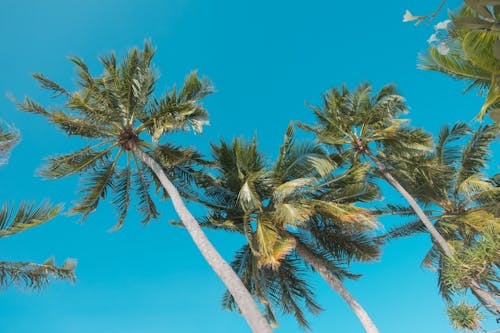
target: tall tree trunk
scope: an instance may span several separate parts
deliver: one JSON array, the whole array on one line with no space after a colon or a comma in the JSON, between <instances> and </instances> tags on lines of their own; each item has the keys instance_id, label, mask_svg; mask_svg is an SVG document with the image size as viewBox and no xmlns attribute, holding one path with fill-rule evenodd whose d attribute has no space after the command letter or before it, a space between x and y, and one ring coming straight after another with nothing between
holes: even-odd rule
<instances>
[{"instance_id":1,"label":"tall tree trunk","mask_svg":"<svg viewBox=\"0 0 500 333\"><path fill-rule=\"evenodd\" d=\"M272 333L273 331L266 319L262 314L255 301L238 276L231 267L222 257L210 242L196 220L189 211L185 205L178 191L166 175L162 167L150 156L136 146L131 149L140 159L144 163L154 172L169 195L171 199L176 212L198 248L210 266L221 279L234 298L240 310L254 333Z\"/></svg>"},{"instance_id":2,"label":"tall tree trunk","mask_svg":"<svg viewBox=\"0 0 500 333\"><path fill-rule=\"evenodd\" d=\"M388 182L401 194L410 205L424 225L425 225L433 239L443 251L447 257L452 257L455 251L448 243L435 227L425 214L424 212L416 201L392 175L378 158L372 154L368 148L365 152L368 157L372 160ZM484 302L487 308L498 315L500 315L500 306L496 301L494 297L477 282L477 280L472 280L470 287L474 294Z\"/></svg>"},{"instance_id":3,"label":"tall tree trunk","mask_svg":"<svg viewBox=\"0 0 500 333\"><path fill-rule=\"evenodd\" d=\"M424 212L414 198L405 189L392 175L377 157L372 154L370 150L367 149L365 152L370 159L372 160L388 182L402 195L412 208L415 212L419 218L426 227L431 235L433 239L439 246L447 256L453 256L454 250L447 242L435 227L425 214Z\"/></svg>"},{"instance_id":4,"label":"tall tree trunk","mask_svg":"<svg viewBox=\"0 0 500 333\"><path fill-rule=\"evenodd\" d=\"M333 289L346 301L360 321L367 333L379 333L377 328L366 311L363 308L354 298L344 286L341 280L340 280L325 267L325 265L298 239L292 235L295 239L295 248L298 254L318 272L321 276L329 285Z\"/></svg>"}]
</instances>

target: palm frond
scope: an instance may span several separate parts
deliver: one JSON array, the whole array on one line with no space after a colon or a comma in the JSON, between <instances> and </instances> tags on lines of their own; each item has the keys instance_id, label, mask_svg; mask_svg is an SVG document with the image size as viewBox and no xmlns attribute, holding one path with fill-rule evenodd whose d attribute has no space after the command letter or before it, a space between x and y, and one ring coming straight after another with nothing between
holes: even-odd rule
<instances>
[{"instance_id":1,"label":"palm frond","mask_svg":"<svg viewBox=\"0 0 500 333\"><path fill-rule=\"evenodd\" d=\"M41 176L51 179L58 179L70 175L85 172L96 168L99 163L102 163L108 159L111 150L114 146L107 147L100 151L94 149L107 143L104 142L96 145L84 148L76 152L47 158L47 164L42 167L38 172Z\"/></svg>"},{"instance_id":2,"label":"palm frond","mask_svg":"<svg viewBox=\"0 0 500 333\"><path fill-rule=\"evenodd\" d=\"M458 184L457 188L457 192L467 198L471 198L478 195L482 192L488 191L492 189L492 185L489 180L481 175L476 173L471 175Z\"/></svg>"},{"instance_id":3,"label":"palm frond","mask_svg":"<svg viewBox=\"0 0 500 333\"><path fill-rule=\"evenodd\" d=\"M345 204L314 199L305 199L304 201L315 208L317 213L325 217L335 219L338 223L342 223L346 226L351 226L355 228L366 229L366 228L371 229L375 228L379 225L368 209L354 206L349 204Z\"/></svg>"},{"instance_id":4,"label":"palm frond","mask_svg":"<svg viewBox=\"0 0 500 333\"><path fill-rule=\"evenodd\" d=\"M117 211L119 212L119 216L118 220L116 224L111 230L115 231L121 228L123 224L127 214L130 204L130 195L132 188L132 183L130 154L127 154L127 163L126 167L121 170L117 171L114 175L115 179L113 181L113 191L115 195L112 201L112 204L117 207Z\"/></svg>"},{"instance_id":5,"label":"palm frond","mask_svg":"<svg viewBox=\"0 0 500 333\"><path fill-rule=\"evenodd\" d=\"M17 132L14 128L10 127L6 129L0 125L0 166L7 163L11 149L19 142L20 138L19 134Z\"/></svg>"},{"instance_id":6,"label":"palm frond","mask_svg":"<svg viewBox=\"0 0 500 333\"><path fill-rule=\"evenodd\" d=\"M149 169L140 162L137 159L134 154L134 159L136 166L134 175L135 191L138 197L137 207L139 211L143 216L142 224L147 224L150 220L158 217L160 213L158 211L155 204L150 195L150 185L152 181L151 175L148 171Z\"/></svg>"},{"instance_id":7,"label":"palm frond","mask_svg":"<svg viewBox=\"0 0 500 333\"><path fill-rule=\"evenodd\" d=\"M153 98L150 104L147 119L142 119L143 123L140 130L147 129L156 143L163 134L180 130L185 131L192 129L193 131L201 133L203 126L209 124L207 112L200 103L200 99L210 94L213 90L209 81L205 79L199 79L196 72L192 72L185 80L184 85L179 94L175 88L160 99Z\"/></svg>"},{"instance_id":8,"label":"palm frond","mask_svg":"<svg viewBox=\"0 0 500 333\"><path fill-rule=\"evenodd\" d=\"M42 88L53 91L53 97L57 97L61 95L64 95L69 96L70 94L62 87L42 74L38 73L34 73L36 74L32 74L32 77L36 79L39 83Z\"/></svg>"},{"instance_id":9,"label":"palm frond","mask_svg":"<svg viewBox=\"0 0 500 333\"><path fill-rule=\"evenodd\" d=\"M405 217L412 217L417 216L417 215L414 210L410 206L406 206L395 204L388 204L383 208L378 209L378 211L382 214L390 214L397 215ZM436 210L432 210L428 209L430 210L424 210L424 212L428 217L432 216L435 211Z\"/></svg>"},{"instance_id":10,"label":"palm frond","mask_svg":"<svg viewBox=\"0 0 500 333\"><path fill-rule=\"evenodd\" d=\"M472 175L479 172L483 168L485 168L488 160L489 152L488 148L490 144L496 137L496 129L490 125L485 125L480 127L477 131L475 131L472 137L465 146L462 151L461 158L460 167L458 171L456 183L458 186L466 179Z\"/></svg>"},{"instance_id":11,"label":"palm frond","mask_svg":"<svg viewBox=\"0 0 500 333\"><path fill-rule=\"evenodd\" d=\"M306 227L307 231L311 236L313 247L319 249L323 249L325 256L336 259L340 262L345 262L348 264L353 261L359 261L368 262L378 260L380 253L380 240L364 231L349 230L342 226L337 225L334 221L330 221L320 217L315 217L310 220Z\"/></svg>"},{"instance_id":12,"label":"palm frond","mask_svg":"<svg viewBox=\"0 0 500 333\"><path fill-rule=\"evenodd\" d=\"M180 194L185 198L195 201L198 196L198 188L206 183L206 178L201 168L209 163L193 148L183 148L169 144L165 144L154 148L150 153L153 158L163 167L169 178L179 190ZM163 188L154 174L153 178L158 188ZM163 191L163 197L168 198L167 192Z\"/></svg>"},{"instance_id":13,"label":"palm frond","mask_svg":"<svg viewBox=\"0 0 500 333\"><path fill-rule=\"evenodd\" d=\"M7 204L2 205L0 212L0 238L18 233L30 228L44 223L52 219L59 213L62 208L62 205L58 205L54 206L47 202L40 204L38 207L33 203L22 202L19 206L17 210Z\"/></svg>"},{"instance_id":14,"label":"palm frond","mask_svg":"<svg viewBox=\"0 0 500 333\"><path fill-rule=\"evenodd\" d=\"M240 277L247 288L259 301L265 307L267 316L270 321L276 325L276 320L275 311L280 311L285 314L293 314L300 325L309 329L309 324L302 309L301 304L312 314L317 314L322 310L315 300L315 296L311 286L304 276L306 272L301 260L292 255L287 256L280 266L275 269L267 267L258 268L257 259L252 253L248 245L245 245L237 252L231 265ZM227 291L223 297L223 307L232 311L237 309L235 302L231 295Z\"/></svg>"},{"instance_id":15,"label":"palm frond","mask_svg":"<svg viewBox=\"0 0 500 333\"><path fill-rule=\"evenodd\" d=\"M258 257L258 263L259 267L268 266L275 270L280 265L280 261L294 248L294 241L288 237L284 237L273 223L264 217L262 218L258 218L256 230L251 239L252 247L256 253L253 254Z\"/></svg>"},{"instance_id":16,"label":"palm frond","mask_svg":"<svg viewBox=\"0 0 500 333\"><path fill-rule=\"evenodd\" d=\"M69 259L66 260L63 265L57 266L53 258L51 258L41 264L37 264L28 262L0 262L0 288L6 288L13 284L23 287L38 290L44 287L52 278L62 280L68 280L75 283L75 277L74 272L76 265L76 261Z\"/></svg>"},{"instance_id":17,"label":"palm frond","mask_svg":"<svg viewBox=\"0 0 500 333\"><path fill-rule=\"evenodd\" d=\"M106 138L110 137L114 134L105 127L102 124L90 121L86 119L75 117L69 116L64 113L60 111L51 111L49 117L50 122L55 124L69 136L75 135L87 138Z\"/></svg>"},{"instance_id":18,"label":"palm frond","mask_svg":"<svg viewBox=\"0 0 500 333\"><path fill-rule=\"evenodd\" d=\"M483 87L489 84L490 80L490 74L487 72L473 65L470 61L464 60L466 58L457 53L453 53L446 55L441 55L436 48L432 47L429 50L429 54L425 55L420 55L420 61L418 65L419 69L437 71L443 73L457 79L462 79L471 80L473 85L478 85Z\"/></svg>"},{"instance_id":19,"label":"palm frond","mask_svg":"<svg viewBox=\"0 0 500 333\"><path fill-rule=\"evenodd\" d=\"M118 157L113 161L105 161L98 163L95 170L92 171L91 176L87 177L82 183L82 189L78 191L84 195L80 200L76 202L69 212L69 214L74 214L79 213L83 214L81 219L82 221L86 219L90 213L96 209L101 198L105 199L109 189L113 189L113 178Z\"/></svg>"},{"instance_id":20,"label":"palm frond","mask_svg":"<svg viewBox=\"0 0 500 333\"><path fill-rule=\"evenodd\" d=\"M460 155L460 146L449 146L449 144L456 141L462 139L466 135L471 133L471 129L467 124L462 122L458 122L451 127L451 130L448 125L442 127L439 135L437 144L435 149L438 160L437 161L439 164L448 166L453 164L459 159Z\"/></svg>"},{"instance_id":21,"label":"palm frond","mask_svg":"<svg viewBox=\"0 0 500 333\"><path fill-rule=\"evenodd\" d=\"M427 232L427 228L419 219L418 221L408 222L402 225L391 228L390 230L383 235L383 239L395 239L405 237L413 236L418 233L423 233Z\"/></svg>"}]
</instances>

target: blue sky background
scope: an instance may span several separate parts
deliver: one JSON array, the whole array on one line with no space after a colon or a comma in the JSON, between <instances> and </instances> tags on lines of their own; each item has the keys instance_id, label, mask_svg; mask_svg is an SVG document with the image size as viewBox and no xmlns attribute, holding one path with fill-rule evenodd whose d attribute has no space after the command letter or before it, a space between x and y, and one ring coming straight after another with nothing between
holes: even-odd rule
<instances>
[{"instance_id":1,"label":"blue sky background","mask_svg":"<svg viewBox=\"0 0 500 333\"><path fill-rule=\"evenodd\" d=\"M75 54L83 58L96 75L101 72L96 56L115 50L120 55L150 37L158 50L155 63L160 72L159 91L178 83L193 69L210 78L218 91L204 101L210 113L211 123L202 136L184 135L177 138L177 143L194 146L207 155L210 141L242 135L248 138L257 133L260 146L270 158L274 157L290 119L312 122L312 115L303 102L318 104L324 91L345 82L351 88L363 81L370 81L378 90L385 83L396 82L410 107L412 124L436 133L442 125L460 120L471 121L483 101L473 94L461 95L464 85L439 74L416 70L416 55L423 50L436 22L416 27L401 22L405 9L424 14L435 10L440 1L255 1L149 0L142 1L94 0L1 0L0 5L0 95L11 92L18 97L29 95L45 105L53 102L31 77L30 73L40 72L66 87L74 87L75 76L73 66L65 57ZM176 217L168 202L158 204L163 213L159 221L143 227L137 214L131 214L123 228L115 233L108 232L116 220L112 207L106 202L83 224L78 224L78 217L61 216L42 226L0 241L1 260L43 261L54 255L60 264L67 257L78 258L77 283L55 282L40 293L11 288L0 296L0 326L3 333L49 332L54 333L81 333L85 332L130 333L250 332L243 318L221 309L220 300L224 287L202 258L183 229L170 226L167 221ZM352 266L355 271L364 274L362 280L346 282L347 287L371 315L382 333L452 333L445 314L445 305L437 294L435 274L418 266L430 243L428 235L394 242L385 247L382 262ZM40 117L18 112L8 98L0 97L0 118L20 129L23 138L12 154L10 164L0 168L0 202L49 199L69 205L77 198L77 177L47 182L34 174L46 156L73 151L83 144L79 139L67 137ZM314 279L318 300L326 310L317 317L309 317L314 332L362 333L362 327L346 304L321 279ZM210 238L228 261L243 241L238 235L208 232ZM291 316L281 317L281 326L275 332L302 332ZM447 7L455 9L461 1L448 1ZM390 191L384 197L393 201L399 198ZM498 157L490 170L496 173Z\"/></svg>"}]
</instances>

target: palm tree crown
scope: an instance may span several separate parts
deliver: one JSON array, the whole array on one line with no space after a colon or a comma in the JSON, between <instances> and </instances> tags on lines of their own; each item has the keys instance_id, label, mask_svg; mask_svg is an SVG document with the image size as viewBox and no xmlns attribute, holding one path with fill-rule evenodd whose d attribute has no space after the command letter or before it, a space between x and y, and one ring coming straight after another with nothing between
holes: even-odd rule
<instances>
[{"instance_id":1,"label":"palm tree crown","mask_svg":"<svg viewBox=\"0 0 500 333\"><path fill-rule=\"evenodd\" d=\"M77 90L71 93L40 73L34 75L43 88L53 91L55 97L64 97L66 110L46 109L28 97L18 104L22 110L42 115L69 135L76 135L89 140L90 144L81 150L68 154L50 157L40 173L47 178L56 179L75 174L83 174L85 177L80 190L82 197L71 210L71 213L81 213L83 220L96 209L100 199L105 199L111 191L113 205L117 207L119 216L115 229L120 227L124 221L130 204L131 195L134 191L139 196L138 209L144 217L143 224L160 215L150 194L150 183L158 179L130 149L136 145L157 159L176 183L186 185L194 181L195 163L201 161L200 156L191 149L183 149L170 144L162 144L158 142L162 135L178 131L192 130L201 133L203 125L208 124L208 114L199 101L212 92L211 84L206 80L199 79L196 72L192 72L186 79L179 92L175 87L160 98L154 96L157 75L151 64L155 51L149 42L145 42L143 51L133 48L119 64L113 54L99 58L105 70L99 77L93 77L85 63L78 57L69 58L77 67L79 80ZM142 140L143 132L150 134L153 143ZM187 190L190 186L178 186Z\"/></svg>"},{"instance_id":2,"label":"palm tree crown","mask_svg":"<svg viewBox=\"0 0 500 333\"><path fill-rule=\"evenodd\" d=\"M365 181L366 165L333 173L335 165L320 147L312 143L295 143L293 125L289 125L277 161L270 166L258 150L255 138L251 143L236 138L231 144L221 141L219 145L212 144L216 177L210 176L203 201L211 210L201 224L208 227L238 232L245 235L248 241L237 254L232 265L242 278L247 287L266 308L267 316L275 322L273 308L278 308L287 313L293 313L300 324L307 327L307 322L299 304L303 302L309 311L316 314L320 309L314 300L314 295L305 274L309 263L295 250L300 246L306 249L333 274L339 278L356 276L346 271L342 265L353 260L371 261L377 259L379 254L378 244L368 234L376 224L368 209L354 206L355 202L373 200L377 195L377 188ZM226 293L223 304L230 309L235 309L234 300Z\"/></svg>"},{"instance_id":3,"label":"palm tree crown","mask_svg":"<svg viewBox=\"0 0 500 333\"><path fill-rule=\"evenodd\" d=\"M407 151L414 151L427 150L431 143L431 137L419 129L414 129L407 125L408 120L397 118L408 111L403 97L399 95L394 85L386 85L378 92L371 96L372 88L368 83L362 83L352 92L343 85L341 89L335 88L323 95L323 107L311 107L316 118L317 122L313 127L300 122L298 127L315 134L318 141L325 144L340 153L346 154L351 160L355 161L370 151L376 151L381 157L386 154Z\"/></svg>"},{"instance_id":4,"label":"palm tree crown","mask_svg":"<svg viewBox=\"0 0 500 333\"><path fill-rule=\"evenodd\" d=\"M500 190L483 172L487 164L489 155L488 146L495 138L495 130L493 126L482 126L473 133L468 125L460 122L451 127L444 126L439 135L436 147L433 151L419 156L415 155L406 159L392 160L390 168L422 203L429 206L428 215L438 230L457 252L454 261L463 257L464 253L480 246L482 240L487 241L489 236L498 237L500 228L499 200ZM495 262L498 258L498 253L492 253L494 260L480 267L480 271L469 270L467 278L464 274L459 280L450 278L449 264L435 244L424 258L424 265L434 268L438 271L440 291L446 300L451 301L451 296L458 291L470 287L469 278L474 277L493 293L499 294L494 282L498 280L495 270ZM408 236L425 230L421 221L415 221L393 229L387 233L387 237L394 238ZM392 206L392 212L404 215L411 215L411 208ZM459 145L467 135L471 137L463 146ZM493 246L489 248L489 252L500 250ZM459 267L454 267L455 272L459 271Z\"/></svg>"}]
</instances>

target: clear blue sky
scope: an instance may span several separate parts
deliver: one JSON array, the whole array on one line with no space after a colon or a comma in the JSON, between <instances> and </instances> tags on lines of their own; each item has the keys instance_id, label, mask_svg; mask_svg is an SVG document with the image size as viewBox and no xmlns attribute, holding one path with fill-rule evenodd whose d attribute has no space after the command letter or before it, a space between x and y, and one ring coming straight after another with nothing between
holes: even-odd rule
<instances>
[{"instance_id":1,"label":"clear blue sky","mask_svg":"<svg viewBox=\"0 0 500 333\"><path fill-rule=\"evenodd\" d=\"M212 80L218 92L204 101L211 115L211 124L202 136L186 135L178 138L178 143L194 146L208 154L209 142L238 135L250 137L257 132L261 148L271 157L275 156L289 120L313 121L304 101L316 104L325 90L344 82L353 87L363 81L370 81L377 88L389 82L396 83L410 106L412 123L435 133L444 124L461 120L470 121L481 105L481 99L473 94L461 95L464 84L435 73L416 70L416 54L424 50L433 25L415 27L401 22L406 8L416 13L430 13L441 1L305 1L101 0L1 0L0 5L0 96L11 91L17 98L27 94L45 104L51 103L47 94L37 87L29 73L40 72L69 88L74 86L75 74L66 56L76 54L83 58L95 74L101 73L96 57L114 49L119 55L150 37L158 50L155 63L161 73L160 90L179 81L194 68ZM54 255L60 264L67 257L78 258L77 283L56 282L38 294L12 288L0 296L0 332L7 333L48 332L53 333L188 333L193 332L218 333L251 332L241 316L221 310L220 300L224 287L199 254L183 229L170 226L167 221L176 217L168 202L159 203L163 214L159 221L142 228L136 214L131 215L122 229L114 233L108 232L116 220L112 207L106 202L81 225L76 217L60 216L48 224L0 241L1 260L42 261ZM437 294L435 274L418 266L429 245L428 235L396 242L385 247L382 262L352 266L355 271L364 274L362 280L345 283L384 333L452 333L445 314L445 305ZM64 202L68 208L76 197L78 178L47 182L34 174L46 156L69 152L83 144L77 139L69 139L42 118L18 112L10 101L0 97L0 117L21 131L24 140L13 151L10 164L0 169L0 203L49 198L54 202ZM314 333L359 333L363 329L345 303L319 278L315 282L319 302L326 310L315 318L309 316ZM210 232L209 237L228 260L243 241L239 236ZM281 317L281 326L275 332L302 332L291 316ZM455 8L461 1L448 2L448 7ZM386 198L393 200L398 197L388 191Z\"/></svg>"}]
</instances>

